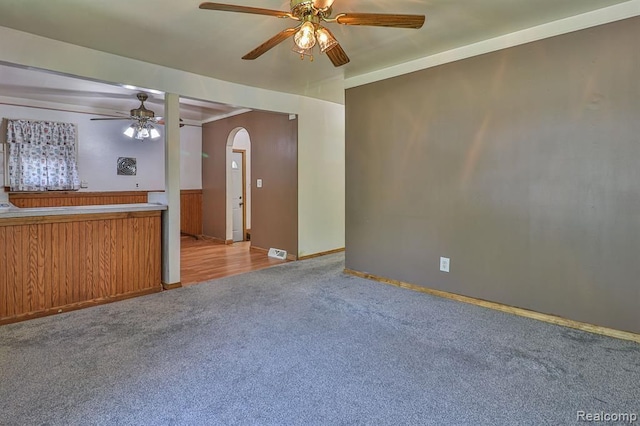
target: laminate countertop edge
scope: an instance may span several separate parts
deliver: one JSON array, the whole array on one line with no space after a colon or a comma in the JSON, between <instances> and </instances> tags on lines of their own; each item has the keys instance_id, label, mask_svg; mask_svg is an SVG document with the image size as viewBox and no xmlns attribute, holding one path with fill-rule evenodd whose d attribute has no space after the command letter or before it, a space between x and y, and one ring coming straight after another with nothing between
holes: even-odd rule
<instances>
[{"instance_id":1,"label":"laminate countertop edge","mask_svg":"<svg viewBox=\"0 0 640 426\"><path fill-rule=\"evenodd\" d=\"M6 209L0 209L0 219L24 217L45 216L76 215L89 214L118 213L167 210L167 206L162 204L148 203L135 203L133 204L92 205L82 206L46 207L30 208L19 208L13 207Z\"/></svg>"}]
</instances>

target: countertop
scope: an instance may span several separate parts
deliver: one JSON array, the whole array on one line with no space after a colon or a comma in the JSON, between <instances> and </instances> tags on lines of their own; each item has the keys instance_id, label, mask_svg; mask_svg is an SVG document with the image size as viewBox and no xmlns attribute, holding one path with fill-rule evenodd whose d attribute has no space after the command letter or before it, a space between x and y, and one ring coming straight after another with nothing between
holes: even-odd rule
<instances>
[{"instance_id":1,"label":"countertop","mask_svg":"<svg viewBox=\"0 0 640 426\"><path fill-rule=\"evenodd\" d=\"M11 207L9 208L0 208L0 219L7 218L43 216L66 215L76 215L89 214L112 213L128 212L149 211L166 210L167 206L162 204L150 203L137 203L133 204L122 204L100 205L76 206L52 207L24 208Z\"/></svg>"}]
</instances>

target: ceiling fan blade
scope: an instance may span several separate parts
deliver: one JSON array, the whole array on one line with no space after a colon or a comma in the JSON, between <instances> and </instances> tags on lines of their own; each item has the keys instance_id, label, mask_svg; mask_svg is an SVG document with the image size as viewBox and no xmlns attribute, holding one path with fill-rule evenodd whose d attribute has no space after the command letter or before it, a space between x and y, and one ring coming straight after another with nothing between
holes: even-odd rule
<instances>
[{"instance_id":1,"label":"ceiling fan blade","mask_svg":"<svg viewBox=\"0 0 640 426\"><path fill-rule=\"evenodd\" d=\"M199 5L199 9L215 10L220 11L237 12L271 16L278 17L282 18L291 17L291 13L287 12L269 9L257 8L244 6L232 5L208 2L204 2Z\"/></svg>"},{"instance_id":2,"label":"ceiling fan blade","mask_svg":"<svg viewBox=\"0 0 640 426\"><path fill-rule=\"evenodd\" d=\"M344 13L336 16L335 21L340 24L348 25L378 26L400 28L409 28L418 29L422 27L425 21L425 15L419 15L385 14L365 13Z\"/></svg>"},{"instance_id":3,"label":"ceiling fan blade","mask_svg":"<svg viewBox=\"0 0 640 426\"><path fill-rule=\"evenodd\" d=\"M325 52L335 67L338 67L346 64L350 62L350 59L340 45L341 44L336 44L335 46Z\"/></svg>"},{"instance_id":4,"label":"ceiling fan blade","mask_svg":"<svg viewBox=\"0 0 640 426\"><path fill-rule=\"evenodd\" d=\"M160 116L159 118L155 123L159 125L165 125L165 121ZM182 122L184 121L181 117L179 120L179 127L181 128L185 126L186 125Z\"/></svg>"},{"instance_id":5,"label":"ceiling fan blade","mask_svg":"<svg viewBox=\"0 0 640 426\"><path fill-rule=\"evenodd\" d=\"M241 58L247 60L252 60L257 58L285 40L294 35L298 28L290 28L282 31L253 50Z\"/></svg>"},{"instance_id":6,"label":"ceiling fan blade","mask_svg":"<svg viewBox=\"0 0 640 426\"><path fill-rule=\"evenodd\" d=\"M124 117L120 118L91 118L90 120L100 121L109 120L131 120L134 118L128 117Z\"/></svg>"},{"instance_id":7,"label":"ceiling fan blade","mask_svg":"<svg viewBox=\"0 0 640 426\"><path fill-rule=\"evenodd\" d=\"M327 28L323 26L323 30L326 31L336 44L324 52L329 58L335 67L338 67L346 64L350 62L350 60L332 32Z\"/></svg>"}]
</instances>

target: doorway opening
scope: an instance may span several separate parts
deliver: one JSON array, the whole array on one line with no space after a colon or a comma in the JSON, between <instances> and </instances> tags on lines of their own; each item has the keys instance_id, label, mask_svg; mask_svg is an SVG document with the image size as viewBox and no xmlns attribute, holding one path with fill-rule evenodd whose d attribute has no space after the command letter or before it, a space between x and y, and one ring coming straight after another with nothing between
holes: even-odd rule
<instances>
[{"instance_id":1,"label":"doorway opening","mask_svg":"<svg viewBox=\"0 0 640 426\"><path fill-rule=\"evenodd\" d=\"M246 129L238 127L229 134L227 141L226 159L227 169L226 201L227 207L226 237L227 241L238 242L250 240L251 228L251 142L250 137Z\"/></svg>"}]
</instances>

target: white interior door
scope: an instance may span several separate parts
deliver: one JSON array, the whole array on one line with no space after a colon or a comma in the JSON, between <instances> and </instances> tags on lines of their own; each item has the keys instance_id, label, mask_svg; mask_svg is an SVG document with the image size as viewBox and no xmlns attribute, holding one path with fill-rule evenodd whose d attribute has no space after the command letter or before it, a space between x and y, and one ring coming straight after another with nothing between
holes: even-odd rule
<instances>
[{"instance_id":1,"label":"white interior door","mask_svg":"<svg viewBox=\"0 0 640 426\"><path fill-rule=\"evenodd\" d=\"M232 237L234 242L244 241L245 232L244 215L243 182L244 181L243 156L243 152L233 152L231 156L231 180L232 202Z\"/></svg>"}]
</instances>

